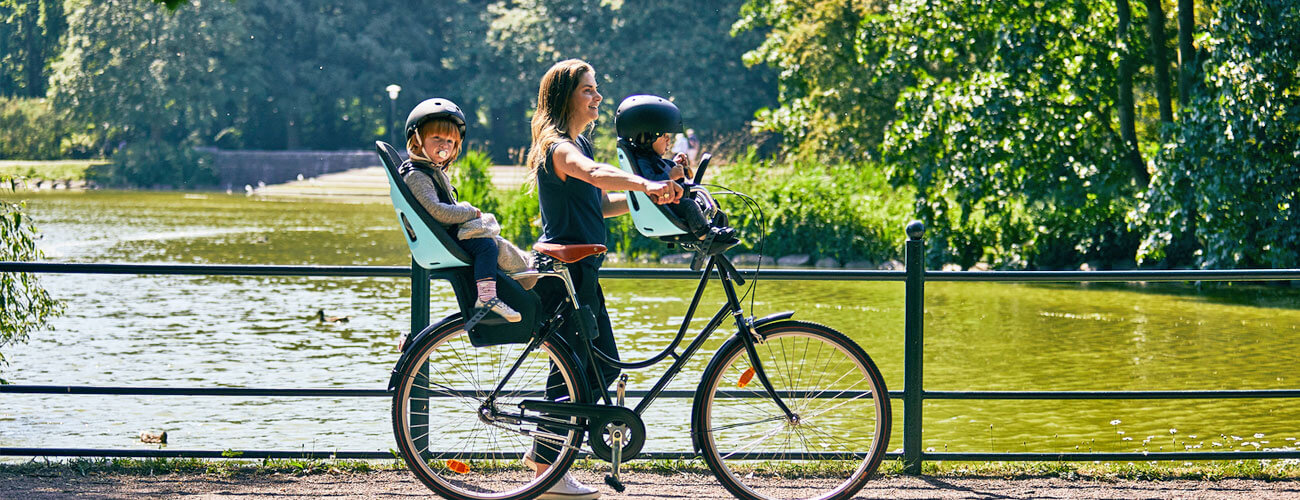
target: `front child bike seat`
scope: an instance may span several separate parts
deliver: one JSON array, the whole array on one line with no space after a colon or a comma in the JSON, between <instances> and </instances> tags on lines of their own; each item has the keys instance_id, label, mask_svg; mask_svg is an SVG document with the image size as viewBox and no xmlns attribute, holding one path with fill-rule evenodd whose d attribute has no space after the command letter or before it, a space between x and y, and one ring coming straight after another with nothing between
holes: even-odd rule
<instances>
[{"instance_id":1,"label":"front child bike seat","mask_svg":"<svg viewBox=\"0 0 1300 500\"><path fill-rule=\"evenodd\" d=\"M681 236L690 234L687 223L679 218L666 206L655 204L645 192L628 191L627 195L630 212L636 229L643 235L649 237L670 237ZM617 153L620 166L624 171L640 176L642 175L631 152L633 147L623 139L619 139L617 145Z\"/></svg>"}]
</instances>

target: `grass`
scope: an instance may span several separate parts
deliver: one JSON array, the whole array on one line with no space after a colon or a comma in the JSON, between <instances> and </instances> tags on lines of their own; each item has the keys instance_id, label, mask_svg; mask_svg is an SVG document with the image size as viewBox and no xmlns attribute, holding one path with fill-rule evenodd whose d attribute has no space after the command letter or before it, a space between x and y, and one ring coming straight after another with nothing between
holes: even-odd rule
<instances>
[{"instance_id":1,"label":"grass","mask_svg":"<svg viewBox=\"0 0 1300 500\"><path fill-rule=\"evenodd\" d=\"M1096 480L1105 481L1128 480L1146 481L1248 479L1261 480L1300 480L1300 460L1240 460L1235 461L1183 462L1100 462L926 462L923 467L923 476L1023 478L1060 478L1068 480ZM235 459L212 460L175 458L149 459L83 459L62 461L32 460L24 463L0 464L0 475L58 476L67 475L113 475L206 474L226 476L273 474L311 475L316 474L362 474L385 471L406 471L404 463L399 460L304 460L282 459L249 460ZM623 470L661 474L712 474L702 460L637 460L623 465ZM901 476L904 468L901 461L890 461L882 464L877 474L887 477ZM593 460L579 460L574 467L581 470L607 470L608 464ZM837 469L826 464L812 464L813 470L801 470L802 474Z\"/></svg>"},{"instance_id":2,"label":"grass","mask_svg":"<svg viewBox=\"0 0 1300 500\"><path fill-rule=\"evenodd\" d=\"M86 171L90 166L108 164L109 160L82 160L38 161L0 160L0 178L13 177L32 179L59 180L84 180Z\"/></svg>"}]
</instances>

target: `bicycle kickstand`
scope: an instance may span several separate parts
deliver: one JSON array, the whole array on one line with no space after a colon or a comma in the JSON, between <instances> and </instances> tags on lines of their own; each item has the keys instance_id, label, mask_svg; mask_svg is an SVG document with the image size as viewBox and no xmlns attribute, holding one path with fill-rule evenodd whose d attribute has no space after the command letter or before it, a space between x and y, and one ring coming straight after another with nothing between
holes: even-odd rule
<instances>
[{"instance_id":1,"label":"bicycle kickstand","mask_svg":"<svg viewBox=\"0 0 1300 500\"><path fill-rule=\"evenodd\" d=\"M612 461L611 474L605 477L606 484L618 492L625 492L625 487L620 480L620 464L624 438L627 431L627 426L623 424L611 424L609 428L611 441ZM620 407L624 406L627 376L626 374L622 374L619 379L616 391L616 404Z\"/></svg>"}]
</instances>

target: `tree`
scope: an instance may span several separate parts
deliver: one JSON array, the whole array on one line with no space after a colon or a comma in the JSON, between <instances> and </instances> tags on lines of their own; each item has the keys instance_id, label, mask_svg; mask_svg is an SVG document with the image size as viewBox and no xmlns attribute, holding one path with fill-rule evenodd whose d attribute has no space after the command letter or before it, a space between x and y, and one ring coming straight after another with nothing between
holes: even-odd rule
<instances>
[{"instance_id":1,"label":"tree","mask_svg":"<svg viewBox=\"0 0 1300 500\"><path fill-rule=\"evenodd\" d=\"M746 69L742 57L746 49L760 41L757 33L730 34L730 28L736 21L740 1L714 2L706 6L668 0L636 2L533 0L495 6L490 36L499 47L524 47L518 56L529 109L544 71L556 61L573 57L584 59L594 66L600 78L600 90L611 105L604 108L609 117L623 97L641 92L672 98L682 111L686 124L709 136L745 128L754 111L775 103L773 75L766 69Z\"/></svg>"},{"instance_id":2,"label":"tree","mask_svg":"<svg viewBox=\"0 0 1300 500\"><path fill-rule=\"evenodd\" d=\"M1151 41L1149 53L1154 71L1154 84L1158 102L1159 116L1162 124L1169 124L1173 123L1172 100L1170 84L1167 39L1165 28L1165 18L1162 4L1162 0L1144 0L1147 10L1147 23L1148 33Z\"/></svg>"},{"instance_id":3,"label":"tree","mask_svg":"<svg viewBox=\"0 0 1300 500\"><path fill-rule=\"evenodd\" d=\"M1146 225L1147 233L1139 257L1156 262L1179 250L1176 244L1190 236L1198 247L1192 264L1210 268L1245 267L1295 268L1300 265L1300 169L1297 165L1300 133L1300 63L1300 5L1286 0L1225 0L1219 4L1204 39L1205 61L1201 78L1196 83L1188 105L1180 111L1178 127L1156 161L1161 165L1138 213Z\"/></svg>"},{"instance_id":4,"label":"tree","mask_svg":"<svg viewBox=\"0 0 1300 500\"><path fill-rule=\"evenodd\" d=\"M764 64L777 70L780 107L761 109L756 116L755 128L778 133L785 137L787 152L801 152L834 161L860 161L874 157L886 129L895 116L895 102L900 91L916 81L906 69L879 64L887 51L901 43L882 20L890 15L885 1L847 2L832 0L802 0L794 1L753 0L743 3L735 32L767 33L764 41L745 55L745 62L751 65Z\"/></svg>"},{"instance_id":5,"label":"tree","mask_svg":"<svg viewBox=\"0 0 1300 500\"><path fill-rule=\"evenodd\" d=\"M63 304L52 297L41 285L36 276L30 273L19 273L5 272L0 274L0 348L25 341L30 333L48 327L48 321L62 312ZM37 233L24 213L22 204L0 200L0 261L37 261L43 258L35 243ZM0 352L0 369L8 363ZM7 178L0 176L0 182L8 182ZM7 382L1 377L0 384Z\"/></svg>"},{"instance_id":6,"label":"tree","mask_svg":"<svg viewBox=\"0 0 1300 500\"><path fill-rule=\"evenodd\" d=\"M0 97L45 97L50 63L61 50L60 43L66 27L62 0L0 0L0 74Z\"/></svg>"},{"instance_id":7,"label":"tree","mask_svg":"<svg viewBox=\"0 0 1300 500\"><path fill-rule=\"evenodd\" d=\"M247 60L241 41L246 37L243 18L231 3L220 1L192 2L191 8L165 13L145 0L110 0L79 3L70 11L67 49L55 68L53 98L57 109L67 110L88 125L104 127L111 136L127 142L145 140L175 142L191 139L207 143L229 122L239 95L246 89L231 66Z\"/></svg>"},{"instance_id":8,"label":"tree","mask_svg":"<svg viewBox=\"0 0 1300 500\"><path fill-rule=\"evenodd\" d=\"M1118 49L1117 71L1118 85L1117 112L1121 136L1126 150L1125 155L1136 180L1143 186L1149 184L1150 176L1140 151L1136 128L1136 120L1134 106L1133 83L1134 66L1129 31L1131 24L1131 8L1128 0L1116 0Z\"/></svg>"}]
</instances>

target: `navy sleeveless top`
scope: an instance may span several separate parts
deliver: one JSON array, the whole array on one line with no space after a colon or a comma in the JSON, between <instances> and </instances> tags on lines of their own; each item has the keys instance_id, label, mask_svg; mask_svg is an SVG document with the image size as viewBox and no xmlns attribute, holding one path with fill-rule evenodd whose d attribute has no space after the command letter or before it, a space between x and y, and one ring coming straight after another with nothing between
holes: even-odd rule
<instances>
[{"instance_id":1,"label":"navy sleeveless top","mask_svg":"<svg viewBox=\"0 0 1300 500\"><path fill-rule=\"evenodd\" d=\"M553 163L553 153L560 143L556 143L548 149L543 165L537 172L537 181L542 231L541 242L564 244L606 244L606 231L602 209L602 190L570 175L563 181L557 176ZM589 158L594 158L593 145L586 137L579 135L575 142L583 154Z\"/></svg>"}]
</instances>

